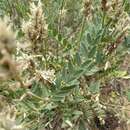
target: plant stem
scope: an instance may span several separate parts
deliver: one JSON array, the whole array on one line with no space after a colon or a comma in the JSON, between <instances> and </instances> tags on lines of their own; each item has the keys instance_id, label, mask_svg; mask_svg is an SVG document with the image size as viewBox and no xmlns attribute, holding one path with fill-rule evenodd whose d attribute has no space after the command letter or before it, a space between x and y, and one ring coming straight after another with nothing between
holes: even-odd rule
<instances>
[{"instance_id":1,"label":"plant stem","mask_svg":"<svg viewBox=\"0 0 130 130\"><path fill-rule=\"evenodd\" d=\"M80 47L80 42L83 36L83 32L85 25L86 19L87 18L83 17L81 27L80 31L79 38L77 42L78 46L78 50Z\"/></svg>"},{"instance_id":2,"label":"plant stem","mask_svg":"<svg viewBox=\"0 0 130 130\"><path fill-rule=\"evenodd\" d=\"M58 22L59 26L58 24L58 34L62 33L61 32L61 15L60 17L61 14L59 12L59 17ZM62 0L61 7L60 5L59 11L63 11L62 10L65 4L65 0ZM59 44L57 42L57 51L56 49L57 53L56 51L57 55L56 53L57 57L57 62L59 58Z\"/></svg>"}]
</instances>

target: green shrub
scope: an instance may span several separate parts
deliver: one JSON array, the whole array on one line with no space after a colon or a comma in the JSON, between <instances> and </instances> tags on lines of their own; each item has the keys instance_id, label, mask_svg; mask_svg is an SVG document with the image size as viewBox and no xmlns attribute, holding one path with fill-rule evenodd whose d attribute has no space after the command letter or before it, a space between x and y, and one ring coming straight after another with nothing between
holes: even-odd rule
<instances>
[{"instance_id":1,"label":"green shrub","mask_svg":"<svg viewBox=\"0 0 130 130\"><path fill-rule=\"evenodd\" d=\"M3 108L7 102L8 105L16 107L16 116L18 121L28 130L94 130L98 128L100 130L113 130L118 127L125 130L127 129L120 126L125 126L129 119L126 106L129 104L130 94L128 86L124 86L122 82L128 81L130 77L127 68L122 70L121 65L123 64L125 56L129 54L130 25L129 8L129 1L125 0L84 0L47 0L35 1L31 0L27 1L23 0L1 0L0 5L1 19L3 19L0 26L3 28L0 33L0 85L0 94L6 99L6 103L0 104ZM11 28L16 32L16 37L10 29ZM7 15L9 19L5 18Z\"/></svg>"}]
</instances>

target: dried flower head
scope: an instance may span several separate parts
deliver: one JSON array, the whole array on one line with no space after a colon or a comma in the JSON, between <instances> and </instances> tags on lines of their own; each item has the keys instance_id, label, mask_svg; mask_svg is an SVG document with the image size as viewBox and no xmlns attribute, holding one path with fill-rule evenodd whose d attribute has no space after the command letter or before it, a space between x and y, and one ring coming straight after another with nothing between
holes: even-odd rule
<instances>
[{"instance_id":1,"label":"dried flower head","mask_svg":"<svg viewBox=\"0 0 130 130\"><path fill-rule=\"evenodd\" d=\"M22 125L17 125L16 118L15 119L16 115L14 115L16 114L12 115L11 109L8 109L8 111L3 110L0 114L0 130L25 130Z\"/></svg>"},{"instance_id":2,"label":"dried flower head","mask_svg":"<svg viewBox=\"0 0 130 130\"><path fill-rule=\"evenodd\" d=\"M13 60L12 59L12 52L14 51L15 47L15 34L12 32L11 27L6 25L6 22L5 22L1 20L0 21L0 29L1 27L0 36L0 80L5 80L9 78L10 77L12 77L16 71L15 70L15 65Z\"/></svg>"},{"instance_id":3,"label":"dried flower head","mask_svg":"<svg viewBox=\"0 0 130 130\"><path fill-rule=\"evenodd\" d=\"M0 30L1 28L0 35L0 51L5 50L9 53L13 53L12 52L15 48L15 44L16 46L15 41L15 34L12 32L11 27L6 25L6 22L5 22L1 20L0 21Z\"/></svg>"},{"instance_id":4,"label":"dried flower head","mask_svg":"<svg viewBox=\"0 0 130 130\"><path fill-rule=\"evenodd\" d=\"M30 19L28 22L24 22L23 25L23 31L25 34L27 38L32 44L33 49L40 48L41 46L41 44L47 36L47 26L45 18L43 11L41 2L39 1L37 6L33 3L31 3L31 10L30 8L31 12Z\"/></svg>"},{"instance_id":5,"label":"dried flower head","mask_svg":"<svg viewBox=\"0 0 130 130\"><path fill-rule=\"evenodd\" d=\"M107 0L102 0L101 2L101 6L103 7L101 7L103 11L107 11Z\"/></svg>"},{"instance_id":6,"label":"dried flower head","mask_svg":"<svg viewBox=\"0 0 130 130\"><path fill-rule=\"evenodd\" d=\"M114 19L120 16L124 11L123 6L122 7L123 1L121 0L110 0L112 1L108 1L106 7L107 5L108 10L107 11L107 15L113 19Z\"/></svg>"},{"instance_id":7,"label":"dried flower head","mask_svg":"<svg viewBox=\"0 0 130 130\"><path fill-rule=\"evenodd\" d=\"M55 71L53 70L45 70L43 71L37 71L38 75L39 73L40 75L44 81L45 84L45 82L48 83L46 82L50 83L54 83L55 77Z\"/></svg>"},{"instance_id":8,"label":"dried flower head","mask_svg":"<svg viewBox=\"0 0 130 130\"><path fill-rule=\"evenodd\" d=\"M15 68L15 64L14 63L9 55L4 55L2 59L0 61L0 80L7 80L7 79L12 77L12 74L16 72Z\"/></svg>"},{"instance_id":9,"label":"dried flower head","mask_svg":"<svg viewBox=\"0 0 130 130\"><path fill-rule=\"evenodd\" d=\"M85 0L84 3L83 14L84 14L86 18L90 18L92 14L93 7L92 6L92 1L90 0Z\"/></svg>"}]
</instances>

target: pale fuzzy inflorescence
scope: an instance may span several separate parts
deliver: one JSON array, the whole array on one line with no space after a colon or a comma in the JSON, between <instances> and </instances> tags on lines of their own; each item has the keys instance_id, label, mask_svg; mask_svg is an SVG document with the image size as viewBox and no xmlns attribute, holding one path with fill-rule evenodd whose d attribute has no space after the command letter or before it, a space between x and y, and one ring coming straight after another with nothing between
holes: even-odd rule
<instances>
[{"instance_id":1,"label":"pale fuzzy inflorescence","mask_svg":"<svg viewBox=\"0 0 130 130\"><path fill-rule=\"evenodd\" d=\"M43 43L45 38L47 37L47 29L48 27L46 23L45 17L43 11L41 2L39 1L37 6L33 3L31 3L30 8L31 13L30 18L28 22L23 22L23 28L22 28L24 33L25 33L27 39L31 42L33 49L38 48L36 47L40 48L41 47L41 43Z\"/></svg>"},{"instance_id":2,"label":"pale fuzzy inflorescence","mask_svg":"<svg viewBox=\"0 0 130 130\"><path fill-rule=\"evenodd\" d=\"M1 29L0 34L0 51L5 50L9 53L11 53L15 48L15 35L12 31L10 26L7 26L6 21L4 21L0 20L0 31Z\"/></svg>"},{"instance_id":3,"label":"pale fuzzy inflorescence","mask_svg":"<svg viewBox=\"0 0 130 130\"><path fill-rule=\"evenodd\" d=\"M45 70L41 71L37 71L37 72L43 79L43 80L48 82L51 83L55 84L55 71L53 70Z\"/></svg>"},{"instance_id":4,"label":"pale fuzzy inflorescence","mask_svg":"<svg viewBox=\"0 0 130 130\"><path fill-rule=\"evenodd\" d=\"M0 35L0 80L5 80L9 78L13 75L15 74L15 64L12 57L13 52L15 49L15 33L12 32L14 31L12 31L10 26L8 25L7 25L6 21L0 20L0 30L1 28Z\"/></svg>"},{"instance_id":5,"label":"pale fuzzy inflorescence","mask_svg":"<svg viewBox=\"0 0 130 130\"><path fill-rule=\"evenodd\" d=\"M12 114L12 110L15 110L11 108L6 108L8 109L4 109L4 110L0 112L0 130L26 130L25 127L24 129L22 125L18 125L16 121L16 115L14 114L15 112Z\"/></svg>"}]
</instances>

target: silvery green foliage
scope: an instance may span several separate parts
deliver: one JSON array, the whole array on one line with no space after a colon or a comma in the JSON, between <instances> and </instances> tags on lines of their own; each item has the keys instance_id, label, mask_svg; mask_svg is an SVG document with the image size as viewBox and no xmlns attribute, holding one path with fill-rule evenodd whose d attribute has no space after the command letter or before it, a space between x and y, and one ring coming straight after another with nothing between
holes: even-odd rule
<instances>
[{"instance_id":1,"label":"silvery green foliage","mask_svg":"<svg viewBox=\"0 0 130 130\"><path fill-rule=\"evenodd\" d=\"M18 120L22 121L26 126L30 130L90 130L96 125L95 116L100 127L107 127L102 125L109 125L106 121L106 113L113 112L112 115L118 115L120 119L124 118L124 107L121 101L122 97L126 97L124 90L121 93L122 87L111 84L111 80L119 80L122 78L129 78L126 72L120 70L120 65L123 61L129 47L130 36L129 32L130 28L129 7L129 0L123 0L58 0L37 0L1 0L0 5L1 15L8 15L13 23L14 27L18 32L17 38L18 42L17 53L14 57L17 59L17 69L21 75L16 80L12 79L0 85L0 94L3 95L9 99L10 103L14 104L19 112L18 116ZM2 130L23 130L22 126L17 124L14 117L13 119L8 115L1 113L0 120L1 124L0 125ZM22 23L24 21L24 25L29 25L22 30ZM29 46L37 44L39 46L33 46L34 50ZM130 94L128 91L127 95L130 100ZM25 34L31 38L29 41ZM34 5L32 9L29 5ZM21 86L18 81L22 81ZM45 27L45 33L44 34L44 26Z\"/></svg>"}]
</instances>

